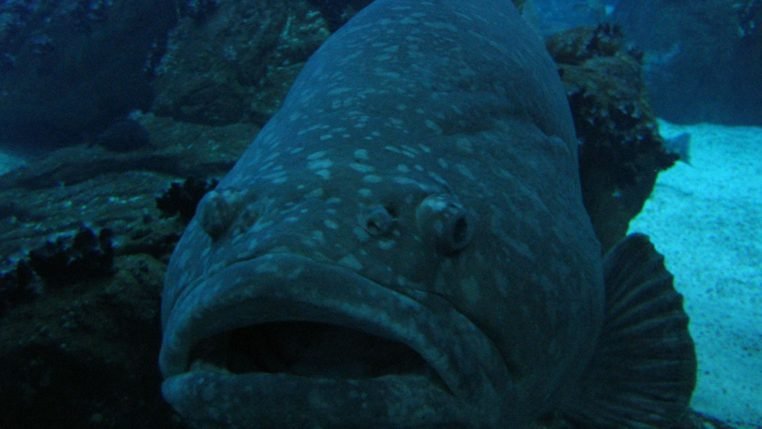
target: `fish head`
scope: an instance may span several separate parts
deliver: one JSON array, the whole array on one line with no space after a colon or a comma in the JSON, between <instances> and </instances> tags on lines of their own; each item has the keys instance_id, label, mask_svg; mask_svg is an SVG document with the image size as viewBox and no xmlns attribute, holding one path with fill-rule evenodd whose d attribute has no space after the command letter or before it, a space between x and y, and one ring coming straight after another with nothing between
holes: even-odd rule
<instances>
[{"instance_id":1,"label":"fish head","mask_svg":"<svg viewBox=\"0 0 762 429\"><path fill-rule=\"evenodd\" d=\"M480 224L480 207L466 203L443 181L400 163L382 165L394 156L375 163L365 150L326 150L290 154L288 166L269 166L258 157L257 179L248 179L247 157L200 204L170 263L163 300L164 335L160 363L164 376L163 395L185 416L198 421L212 420L233 426L261 422L284 428L316 421L331 425L389 427L491 424L505 419L503 402L510 399L511 381L500 351L471 315L476 310L463 301L463 285L478 289L481 279L477 267L484 262L478 242L489 240Z\"/></svg>"}]
</instances>

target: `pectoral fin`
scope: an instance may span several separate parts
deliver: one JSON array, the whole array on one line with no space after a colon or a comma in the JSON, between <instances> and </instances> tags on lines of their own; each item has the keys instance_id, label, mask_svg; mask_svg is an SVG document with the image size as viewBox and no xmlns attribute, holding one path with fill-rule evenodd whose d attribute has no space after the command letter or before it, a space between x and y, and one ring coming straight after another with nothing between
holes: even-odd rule
<instances>
[{"instance_id":1,"label":"pectoral fin","mask_svg":"<svg viewBox=\"0 0 762 429\"><path fill-rule=\"evenodd\" d=\"M664 265L664 258L658 253L645 234L632 234L619 243L605 256L604 273L606 288L606 316L595 354L574 395L564 407L564 413L572 420L584 423L583 427L606 428L668 428L686 412L696 380L696 361L694 345L688 331L688 317L682 307L682 296L673 288L673 278Z\"/></svg>"}]
</instances>

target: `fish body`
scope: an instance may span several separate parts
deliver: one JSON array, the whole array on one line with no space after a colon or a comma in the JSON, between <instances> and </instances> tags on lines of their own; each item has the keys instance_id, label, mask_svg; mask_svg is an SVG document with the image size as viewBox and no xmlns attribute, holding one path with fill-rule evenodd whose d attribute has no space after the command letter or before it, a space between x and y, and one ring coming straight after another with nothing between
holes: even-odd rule
<instances>
[{"instance_id":1,"label":"fish body","mask_svg":"<svg viewBox=\"0 0 762 429\"><path fill-rule=\"evenodd\" d=\"M593 399L588 407L568 398L586 398L598 383L584 378L610 361L598 357L607 321L606 267L582 201L577 166L577 143L562 84L540 40L523 22L508 0L376 0L328 39L306 64L282 105L227 176L202 201L170 260L162 303L163 340L160 361L165 399L195 427L389 427L526 427L548 412L560 410L589 421L612 422ZM684 408L684 386L674 403Z\"/></svg>"},{"instance_id":2,"label":"fish body","mask_svg":"<svg viewBox=\"0 0 762 429\"><path fill-rule=\"evenodd\" d=\"M691 133L684 132L670 138L664 138L664 148L668 153L676 155L678 159L687 164L691 164L690 157L690 151Z\"/></svg>"}]
</instances>

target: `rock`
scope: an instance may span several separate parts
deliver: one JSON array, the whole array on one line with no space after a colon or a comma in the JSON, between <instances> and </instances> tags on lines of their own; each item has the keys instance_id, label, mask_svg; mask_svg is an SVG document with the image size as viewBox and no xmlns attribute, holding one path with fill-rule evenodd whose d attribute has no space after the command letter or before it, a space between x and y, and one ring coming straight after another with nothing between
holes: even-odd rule
<instances>
[{"instance_id":1,"label":"rock","mask_svg":"<svg viewBox=\"0 0 762 429\"><path fill-rule=\"evenodd\" d=\"M170 187L160 196L156 198L157 207L167 216L179 215L180 219L186 224L195 214L198 203L205 194L215 188L219 181L215 179L208 180L191 177L182 182L173 182Z\"/></svg>"},{"instance_id":2,"label":"rock","mask_svg":"<svg viewBox=\"0 0 762 429\"><path fill-rule=\"evenodd\" d=\"M222 2L216 10L201 23L189 18L182 19L171 35L167 51L158 69L154 85L156 96L152 109L156 114L187 122L211 125L221 125L244 122L262 125L274 113L304 62L330 34L328 23L319 10L305 1L246 0L234 2Z\"/></svg>"},{"instance_id":3,"label":"rock","mask_svg":"<svg viewBox=\"0 0 762 429\"><path fill-rule=\"evenodd\" d=\"M158 2L151 0L42 0L34 2L3 2L0 6L0 52L5 59L0 74L0 141L12 143L19 149L38 151L70 145L78 141L83 134L96 134L114 120L134 109L148 107L152 97L148 76L151 71L150 56L163 49L166 32L177 20L172 2Z\"/></svg>"},{"instance_id":4,"label":"rock","mask_svg":"<svg viewBox=\"0 0 762 429\"><path fill-rule=\"evenodd\" d=\"M584 202L604 251L608 249L625 236L629 222L640 210L653 188L658 172L671 166L678 157L665 151L655 118L649 106L637 53L628 52L624 47L621 31L615 26L601 25L595 28L581 28L560 33L548 39L548 49L558 64L570 104L578 137L581 141L580 154L580 169Z\"/></svg>"}]
</instances>

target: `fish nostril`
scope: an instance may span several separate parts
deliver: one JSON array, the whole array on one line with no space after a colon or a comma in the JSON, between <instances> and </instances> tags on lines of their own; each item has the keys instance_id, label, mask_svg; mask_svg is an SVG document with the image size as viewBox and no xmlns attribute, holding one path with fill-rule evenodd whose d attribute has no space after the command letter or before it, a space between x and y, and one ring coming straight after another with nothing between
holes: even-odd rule
<instances>
[{"instance_id":1,"label":"fish nostril","mask_svg":"<svg viewBox=\"0 0 762 429\"><path fill-rule=\"evenodd\" d=\"M395 221L393 214L386 207L378 205L370 208L361 218L361 224L367 233L372 236L380 236L388 234L393 228Z\"/></svg>"},{"instance_id":2,"label":"fish nostril","mask_svg":"<svg viewBox=\"0 0 762 429\"><path fill-rule=\"evenodd\" d=\"M425 240L431 242L441 254L449 256L458 252L469 244L473 236L473 217L454 196L442 194L428 196L419 205L416 211L416 219L418 227L423 235Z\"/></svg>"},{"instance_id":3,"label":"fish nostril","mask_svg":"<svg viewBox=\"0 0 762 429\"><path fill-rule=\"evenodd\" d=\"M461 215L453 221L450 234L453 248L462 248L467 242L470 236L470 231L469 224L467 220L465 215Z\"/></svg>"}]
</instances>

